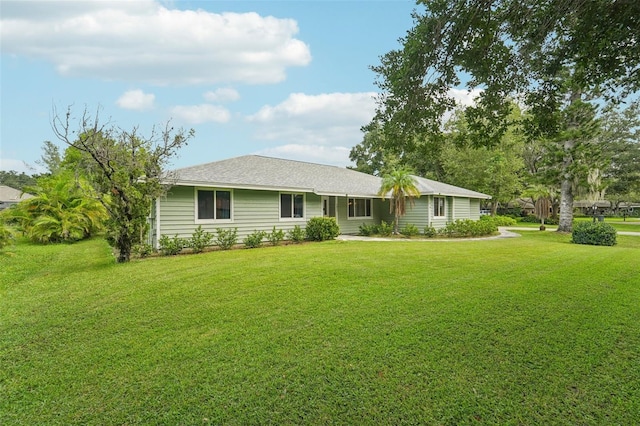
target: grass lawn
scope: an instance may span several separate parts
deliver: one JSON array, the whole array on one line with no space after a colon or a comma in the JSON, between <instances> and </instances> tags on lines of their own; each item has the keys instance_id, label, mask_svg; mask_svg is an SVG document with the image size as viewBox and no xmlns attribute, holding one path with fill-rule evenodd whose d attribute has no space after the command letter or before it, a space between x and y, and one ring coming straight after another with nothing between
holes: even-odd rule
<instances>
[{"instance_id":1,"label":"grass lawn","mask_svg":"<svg viewBox=\"0 0 640 426\"><path fill-rule=\"evenodd\" d=\"M27 424L440 424L638 424L640 417L640 238L620 236L616 247L570 245L568 235L524 231L521 238L480 241L421 242L329 242L149 259L116 266L107 245L98 239L71 245L37 246L22 242L0 257L0 425Z\"/></svg>"},{"instance_id":2,"label":"grass lawn","mask_svg":"<svg viewBox=\"0 0 640 426\"><path fill-rule=\"evenodd\" d=\"M611 224L617 231L640 232L640 220L637 218L629 218L625 221L623 221L623 218L615 217L605 217L605 222ZM523 222L518 221L516 227L525 227L534 229L538 229L540 225L539 223L535 223ZM574 220L577 221L592 221L592 218L579 217ZM544 224L549 229L555 230L557 227L557 225L552 225Z\"/></svg>"}]
</instances>

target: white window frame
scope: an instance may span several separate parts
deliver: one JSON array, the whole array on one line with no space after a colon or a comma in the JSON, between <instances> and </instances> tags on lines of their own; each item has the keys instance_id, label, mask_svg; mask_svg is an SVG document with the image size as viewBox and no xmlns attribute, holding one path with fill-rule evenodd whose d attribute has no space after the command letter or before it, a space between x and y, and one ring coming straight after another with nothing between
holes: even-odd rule
<instances>
[{"instance_id":1,"label":"white window frame","mask_svg":"<svg viewBox=\"0 0 640 426\"><path fill-rule=\"evenodd\" d=\"M290 192L284 191L278 193L278 201L279 221L305 221L306 219L307 208L306 207L306 194L298 192ZM291 195L291 217L282 217L282 195ZM294 210L295 206L294 197L297 196L302 196L302 209L303 209L301 217L294 217Z\"/></svg>"},{"instance_id":2,"label":"white window frame","mask_svg":"<svg viewBox=\"0 0 640 426\"><path fill-rule=\"evenodd\" d=\"M373 219L373 202L371 198L357 197L347 197L347 219L352 220ZM369 203L369 215L361 216L355 216L356 212L355 205L354 208L354 216L350 216L350 204L353 200L354 204L356 200L363 200ZM366 211L366 204L365 206L365 213Z\"/></svg>"},{"instance_id":3,"label":"white window frame","mask_svg":"<svg viewBox=\"0 0 640 426\"><path fill-rule=\"evenodd\" d=\"M194 222L197 224L229 223L232 223L234 219L234 193L232 189L226 188L213 188L197 187L194 191ZM214 193L214 217L216 214L216 200L218 192L230 192L230 218L226 219L219 219L215 217L208 219L202 219L198 218L199 204L199 199L198 192L201 191L208 191Z\"/></svg>"},{"instance_id":4,"label":"white window frame","mask_svg":"<svg viewBox=\"0 0 640 426\"><path fill-rule=\"evenodd\" d=\"M446 197L434 196L433 201L433 212L434 218L439 218L446 217ZM441 201L442 213L441 215L435 213L437 209L439 214L439 205Z\"/></svg>"}]
</instances>

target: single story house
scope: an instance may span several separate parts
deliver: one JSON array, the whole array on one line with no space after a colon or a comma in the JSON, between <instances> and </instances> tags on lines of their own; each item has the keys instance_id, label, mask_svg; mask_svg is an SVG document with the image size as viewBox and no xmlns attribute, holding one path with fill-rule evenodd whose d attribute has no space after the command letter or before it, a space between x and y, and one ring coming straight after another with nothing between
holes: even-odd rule
<instances>
[{"instance_id":1,"label":"single story house","mask_svg":"<svg viewBox=\"0 0 640 426\"><path fill-rule=\"evenodd\" d=\"M7 208L19 202L33 197L33 195L26 193L14 188L4 185L0 185L0 210Z\"/></svg>"},{"instance_id":2,"label":"single story house","mask_svg":"<svg viewBox=\"0 0 640 426\"><path fill-rule=\"evenodd\" d=\"M270 231L275 227L287 231L298 225L303 228L309 218L321 216L336 218L342 234L357 234L361 224L379 224L382 220L391 223L394 219L389 202L378 195L382 178L340 167L254 155L248 155L174 170L169 181L170 189L164 197L156 199L151 212L149 243L157 247L161 235L189 238L200 224L205 231L213 233L219 228L237 228L239 241L256 230ZM480 219L480 200L489 199L488 195L416 176L415 181L422 195L400 220L399 227L412 223L421 230L428 225L439 228L456 219Z\"/></svg>"}]
</instances>

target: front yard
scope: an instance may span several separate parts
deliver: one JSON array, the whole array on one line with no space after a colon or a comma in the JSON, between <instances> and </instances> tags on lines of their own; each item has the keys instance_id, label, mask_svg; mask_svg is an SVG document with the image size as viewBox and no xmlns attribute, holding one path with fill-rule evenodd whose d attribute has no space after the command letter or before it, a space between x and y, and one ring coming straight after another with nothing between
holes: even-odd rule
<instances>
[{"instance_id":1,"label":"front yard","mask_svg":"<svg viewBox=\"0 0 640 426\"><path fill-rule=\"evenodd\" d=\"M0 257L0 424L594 424L638 424L640 414L640 237L619 236L616 247L570 245L570 236L526 231L522 238L460 242L379 242L337 241L157 258L116 265L107 244L97 239L72 245L36 246L21 242Z\"/></svg>"}]
</instances>

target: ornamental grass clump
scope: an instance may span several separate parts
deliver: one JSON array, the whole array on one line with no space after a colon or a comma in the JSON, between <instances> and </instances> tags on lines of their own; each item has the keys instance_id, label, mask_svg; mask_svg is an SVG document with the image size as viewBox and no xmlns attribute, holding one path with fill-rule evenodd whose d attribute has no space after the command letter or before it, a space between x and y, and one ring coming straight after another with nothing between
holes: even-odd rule
<instances>
[{"instance_id":1,"label":"ornamental grass clump","mask_svg":"<svg viewBox=\"0 0 640 426\"><path fill-rule=\"evenodd\" d=\"M576 244L611 246L617 245L617 232L613 226L604 222L579 222L574 225L572 233L572 242Z\"/></svg>"}]
</instances>

